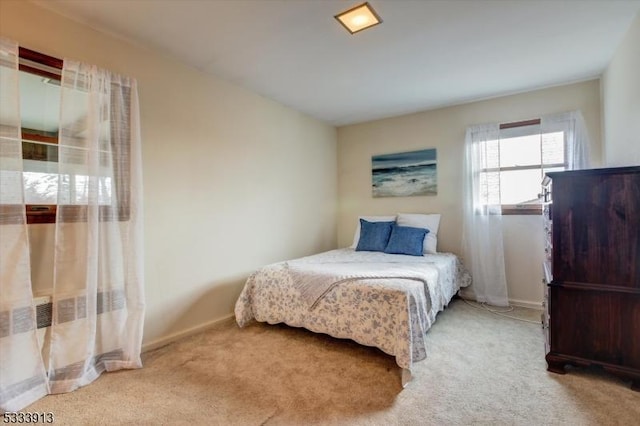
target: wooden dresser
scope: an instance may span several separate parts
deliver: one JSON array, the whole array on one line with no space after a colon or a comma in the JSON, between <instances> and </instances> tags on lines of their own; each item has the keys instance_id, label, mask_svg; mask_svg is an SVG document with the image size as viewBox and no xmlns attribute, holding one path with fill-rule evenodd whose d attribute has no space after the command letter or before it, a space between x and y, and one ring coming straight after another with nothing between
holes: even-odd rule
<instances>
[{"instance_id":1,"label":"wooden dresser","mask_svg":"<svg viewBox=\"0 0 640 426\"><path fill-rule=\"evenodd\" d=\"M565 365L569 364L581 366L595 365L631 381L631 389L640 392L640 167L625 167L548 173L543 182L545 236L546 240L546 259L543 267L545 288L543 327L545 334L548 371L563 374Z\"/></svg>"}]
</instances>

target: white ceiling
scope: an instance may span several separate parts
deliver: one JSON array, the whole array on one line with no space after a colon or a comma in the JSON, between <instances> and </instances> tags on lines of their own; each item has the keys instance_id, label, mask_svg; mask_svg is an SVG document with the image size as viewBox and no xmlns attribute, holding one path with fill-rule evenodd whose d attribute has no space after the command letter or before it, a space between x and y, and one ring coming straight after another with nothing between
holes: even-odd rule
<instances>
[{"instance_id":1,"label":"white ceiling","mask_svg":"<svg viewBox=\"0 0 640 426\"><path fill-rule=\"evenodd\" d=\"M361 2L354 0L35 0L38 4L99 29L156 49L181 60L205 72L219 76L331 124L343 125L594 78L602 73L640 8L639 0L369 0L384 22L375 27L352 36L334 19L334 15Z\"/></svg>"}]
</instances>

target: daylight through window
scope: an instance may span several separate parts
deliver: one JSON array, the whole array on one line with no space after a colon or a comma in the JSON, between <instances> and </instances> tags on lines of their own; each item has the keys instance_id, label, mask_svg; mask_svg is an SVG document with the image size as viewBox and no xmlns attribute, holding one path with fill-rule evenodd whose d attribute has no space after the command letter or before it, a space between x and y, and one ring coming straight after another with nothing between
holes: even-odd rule
<instances>
[{"instance_id":1,"label":"daylight through window","mask_svg":"<svg viewBox=\"0 0 640 426\"><path fill-rule=\"evenodd\" d=\"M61 87L62 61L27 49L20 48L19 75L20 110L22 148L22 176L27 217L27 223L55 223L57 209L65 208L67 221L74 217L78 220L84 220L87 205L95 203L100 206L100 215L105 218L115 215L121 220L128 219L128 162L122 160L122 154L129 150L128 128L108 119L115 112L109 103L108 85L105 89L102 116L108 118L100 126L99 137L100 150L90 151L85 145L87 125L88 92L81 87ZM0 173L2 180L13 178L12 171L2 169ZM66 100L65 110L61 111L61 98ZM60 144L61 125L63 129L64 144ZM2 200L10 200L9 195L3 193ZM114 147L113 140L119 141L120 145Z\"/></svg>"},{"instance_id":2,"label":"daylight through window","mask_svg":"<svg viewBox=\"0 0 640 426\"><path fill-rule=\"evenodd\" d=\"M501 126L499 140L488 142L486 151L488 167L482 170L480 177L482 191L481 198L491 205L502 205L502 214L536 214L541 212L541 201L539 197L541 182L546 172L566 170L565 141L565 132L541 133L539 120L533 120L523 125L509 124Z\"/></svg>"}]
</instances>

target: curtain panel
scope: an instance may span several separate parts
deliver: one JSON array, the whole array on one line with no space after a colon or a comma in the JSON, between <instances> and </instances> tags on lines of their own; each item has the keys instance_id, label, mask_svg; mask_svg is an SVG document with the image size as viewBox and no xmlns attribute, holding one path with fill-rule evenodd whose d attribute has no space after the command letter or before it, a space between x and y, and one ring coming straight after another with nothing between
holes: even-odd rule
<instances>
[{"instance_id":1,"label":"curtain panel","mask_svg":"<svg viewBox=\"0 0 640 426\"><path fill-rule=\"evenodd\" d=\"M563 131L565 138L565 145L567 166L567 170L571 170L586 169L590 167L590 141L582 113L578 110L574 111L541 116L541 134Z\"/></svg>"},{"instance_id":2,"label":"curtain panel","mask_svg":"<svg viewBox=\"0 0 640 426\"><path fill-rule=\"evenodd\" d=\"M508 301L504 257L501 208L500 201L499 147L500 131L498 123L472 126L467 129L465 140L465 158L463 170L463 237L462 244L464 261L473 278L473 283L470 289L478 302L484 302L496 306L508 306ZM497 187L499 191L492 190Z\"/></svg>"},{"instance_id":3,"label":"curtain panel","mask_svg":"<svg viewBox=\"0 0 640 426\"><path fill-rule=\"evenodd\" d=\"M0 37L0 123L0 411L17 411L49 393L45 371L37 338L36 313L33 301L28 233L24 200L22 151L18 61L18 44Z\"/></svg>"},{"instance_id":4,"label":"curtain panel","mask_svg":"<svg viewBox=\"0 0 640 426\"><path fill-rule=\"evenodd\" d=\"M140 357L144 308L142 255L141 166L137 90L135 80L86 64L65 60L62 73L58 164L59 172L59 185L54 264L53 318L51 336L49 375L51 393L67 392L92 382L104 371L141 367ZM78 108L88 113L77 118Z\"/></svg>"}]
</instances>

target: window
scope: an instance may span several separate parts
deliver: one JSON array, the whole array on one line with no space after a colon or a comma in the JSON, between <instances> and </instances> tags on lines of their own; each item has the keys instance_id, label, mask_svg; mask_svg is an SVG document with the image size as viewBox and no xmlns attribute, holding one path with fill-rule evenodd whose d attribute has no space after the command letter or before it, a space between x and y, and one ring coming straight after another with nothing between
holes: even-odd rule
<instances>
[{"instance_id":1,"label":"window","mask_svg":"<svg viewBox=\"0 0 640 426\"><path fill-rule=\"evenodd\" d=\"M91 157L84 144L87 122L88 93L80 83L73 87L61 88L62 60L57 59L28 49L19 48L19 79L24 195L28 223L55 223L58 209L65 209L65 221L86 221L89 194L97 193L97 202L101 220L115 217L119 220L127 220L129 216L129 161L130 137L128 120L117 119L128 111L127 106L131 101L128 87L116 92L124 97L125 110L118 109L109 101L111 94L108 87L104 90L103 117L115 117L116 119L105 121L100 127L99 139L100 149L96 157ZM90 160L99 162L98 172L89 177L87 165ZM61 96L65 96L67 107L62 115L60 110ZM59 145L60 125L62 129L64 145ZM12 207L7 205L0 208L7 209ZM96 192L88 188L98 188ZM112 81L111 86L119 84Z\"/></svg>"},{"instance_id":2,"label":"window","mask_svg":"<svg viewBox=\"0 0 640 426\"><path fill-rule=\"evenodd\" d=\"M540 126L540 119L521 122L500 124L499 140L488 142L486 151L487 159L485 163L492 166L483 169L480 174L480 182L482 190L481 198L487 201L491 205L501 205L503 214L541 214L540 186L546 172L566 170L567 166L564 131L558 131L542 134Z\"/></svg>"}]
</instances>

